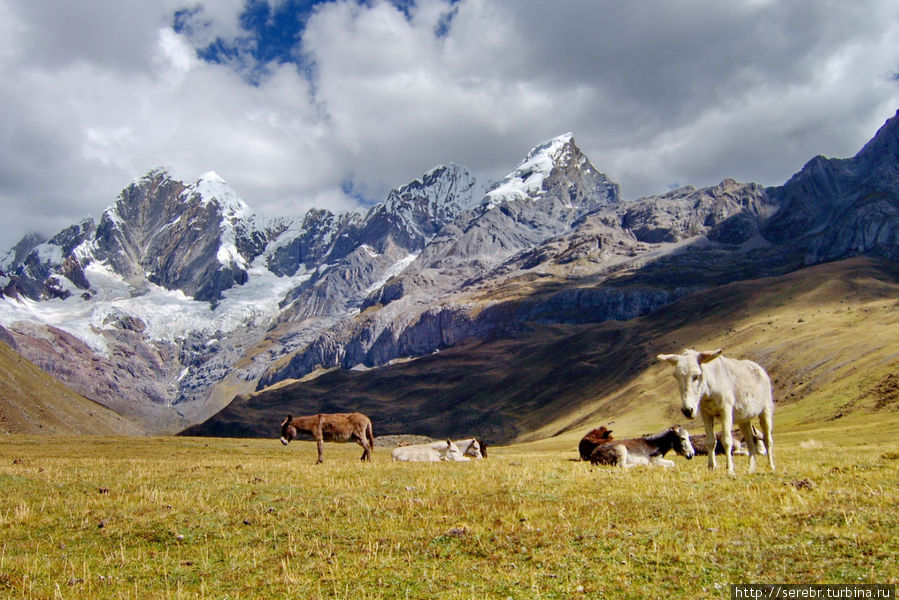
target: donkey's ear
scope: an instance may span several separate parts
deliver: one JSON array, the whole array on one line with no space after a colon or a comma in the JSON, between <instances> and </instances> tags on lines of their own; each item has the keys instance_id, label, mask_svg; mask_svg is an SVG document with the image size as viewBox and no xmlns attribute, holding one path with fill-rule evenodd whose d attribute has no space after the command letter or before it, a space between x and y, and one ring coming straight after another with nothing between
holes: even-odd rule
<instances>
[{"instance_id":1,"label":"donkey's ear","mask_svg":"<svg viewBox=\"0 0 899 600\"><path fill-rule=\"evenodd\" d=\"M656 356L658 360L670 363L671 364L676 365L680 356L676 354L660 354Z\"/></svg>"},{"instance_id":2,"label":"donkey's ear","mask_svg":"<svg viewBox=\"0 0 899 600\"><path fill-rule=\"evenodd\" d=\"M711 361L719 356L724 352L723 348L719 348L713 351L699 352L698 359L700 363L705 363Z\"/></svg>"}]
</instances>

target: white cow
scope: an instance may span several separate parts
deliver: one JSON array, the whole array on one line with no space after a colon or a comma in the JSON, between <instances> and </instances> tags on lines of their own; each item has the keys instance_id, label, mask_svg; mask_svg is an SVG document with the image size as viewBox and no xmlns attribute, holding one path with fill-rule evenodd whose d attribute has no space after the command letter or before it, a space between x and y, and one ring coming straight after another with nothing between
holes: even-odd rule
<instances>
[{"instance_id":1,"label":"white cow","mask_svg":"<svg viewBox=\"0 0 899 600\"><path fill-rule=\"evenodd\" d=\"M457 445L450 440L444 442L440 442L433 444L424 444L401 446L394 449L391 454L393 461L414 462L464 461L469 461L470 459L462 455Z\"/></svg>"},{"instance_id":2,"label":"white cow","mask_svg":"<svg viewBox=\"0 0 899 600\"><path fill-rule=\"evenodd\" d=\"M751 419L758 417L767 452L769 467L774 470L772 429L774 405L772 389L769 377L763 368L753 361L732 359L722 356L722 349L707 352L686 350L681 354L660 354L657 358L675 366L674 376L678 382L682 403L682 412L687 418L694 419L698 410L704 422L708 449L708 467L713 470L716 466L715 449L716 439L714 431L715 418L722 422L721 440L726 458L728 473L734 474L732 429L734 422L739 426L749 447L749 471L754 472L756 465L756 456L759 452L751 426Z\"/></svg>"},{"instance_id":3,"label":"white cow","mask_svg":"<svg viewBox=\"0 0 899 600\"><path fill-rule=\"evenodd\" d=\"M475 438L467 438L469 439L455 440L454 442L463 456L477 459L486 458L486 446L479 440ZM442 441L429 443L429 446L435 449L441 449L447 445Z\"/></svg>"}]
</instances>

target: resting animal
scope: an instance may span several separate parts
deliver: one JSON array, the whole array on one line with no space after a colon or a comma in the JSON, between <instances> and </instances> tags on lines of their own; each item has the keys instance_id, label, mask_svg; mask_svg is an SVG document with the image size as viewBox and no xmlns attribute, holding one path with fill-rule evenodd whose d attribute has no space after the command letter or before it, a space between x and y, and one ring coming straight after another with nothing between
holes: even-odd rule
<instances>
[{"instance_id":1,"label":"resting animal","mask_svg":"<svg viewBox=\"0 0 899 600\"><path fill-rule=\"evenodd\" d=\"M675 425L657 434L608 442L597 446L590 455L590 463L597 464L612 465L627 468L640 465L674 467L674 462L663 458L666 453L672 450L688 459L692 459L694 454L688 431L679 425Z\"/></svg>"}]
</instances>

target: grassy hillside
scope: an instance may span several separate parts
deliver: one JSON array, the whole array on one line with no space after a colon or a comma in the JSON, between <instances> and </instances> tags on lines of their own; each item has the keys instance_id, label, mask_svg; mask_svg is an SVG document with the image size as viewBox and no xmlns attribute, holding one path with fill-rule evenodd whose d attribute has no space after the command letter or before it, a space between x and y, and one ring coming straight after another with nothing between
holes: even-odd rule
<instances>
[{"instance_id":1,"label":"grassy hillside","mask_svg":"<svg viewBox=\"0 0 899 600\"><path fill-rule=\"evenodd\" d=\"M654 361L658 352L677 352L686 347L705 349L724 347L727 355L755 360L768 370L775 388L776 426L781 430L877 413L897 413L899 409L899 291L899 264L876 260L856 259L820 265L779 277L735 283L686 298L648 316L625 324L636 338L650 337L646 367L624 385L587 401L575 412L563 415L528 436L532 439L563 431L576 438L587 424L611 419L628 431L648 431L680 419L679 400L670 366Z\"/></svg>"},{"instance_id":2,"label":"grassy hillside","mask_svg":"<svg viewBox=\"0 0 899 600\"><path fill-rule=\"evenodd\" d=\"M0 433L31 434L58 434L133 435L142 433L136 425L105 407L79 395L17 353L5 343L0 342L0 422Z\"/></svg>"},{"instance_id":3,"label":"grassy hillside","mask_svg":"<svg viewBox=\"0 0 899 600\"><path fill-rule=\"evenodd\" d=\"M871 259L854 259L807 268L782 276L729 284L684 298L649 315L629 321L582 325L534 325L518 338L470 342L430 356L366 372L329 371L312 380L289 383L237 398L218 415L187 432L202 435L273 436L285 414L360 410L372 416L376 434L416 433L434 436L476 434L495 443L522 442L558 436L561 443L569 443L597 424L611 424L617 435L639 435L681 420L676 389L669 366L656 362L655 355L688 347L706 348L725 347L727 355L756 360L770 371L775 387L777 407L776 428L792 428L873 413L893 413L899 410L899 345L899 264Z\"/></svg>"}]
</instances>

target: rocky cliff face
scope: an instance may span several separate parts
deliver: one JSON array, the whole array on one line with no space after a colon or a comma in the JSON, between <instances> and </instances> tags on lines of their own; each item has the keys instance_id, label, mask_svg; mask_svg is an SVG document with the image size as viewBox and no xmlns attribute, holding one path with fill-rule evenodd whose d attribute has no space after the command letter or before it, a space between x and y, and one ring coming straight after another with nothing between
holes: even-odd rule
<instances>
[{"instance_id":1,"label":"rocky cliff face","mask_svg":"<svg viewBox=\"0 0 899 600\"><path fill-rule=\"evenodd\" d=\"M315 209L296 219L264 220L212 172L190 185L175 180L163 170L152 171L128 186L98 220L86 219L45 241L30 236L11 249L0 263L0 320L21 352L89 396L164 430L203 419L221 403L210 399L306 375L318 368L375 368L400 358L424 356L471 339L494 339L517 335L531 323L579 323L631 319L695 291L744 278L785 272L810 263L862 253L898 259L899 117L890 120L854 159L814 159L781 188L727 181L705 189L684 188L631 202L621 201L618 186L593 166L569 133L536 146L503 181L486 186L460 165L440 166L396 190L365 212L338 215Z\"/></svg>"},{"instance_id":2,"label":"rocky cliff face","mask_svg":"<svg viewBox=\"0 0 899 600\"><path fill-rule=\"evenodd\" d=\"M870 253L895 259L899 257L899 113L896 114L855 157L848 159L833 159L817 156L810 161L782 187L769 190L770 194L781 208L765 227L764 233L772 242L791 245L806 253L809 264L865 253Z\"/></svg>"}]
</instances>

